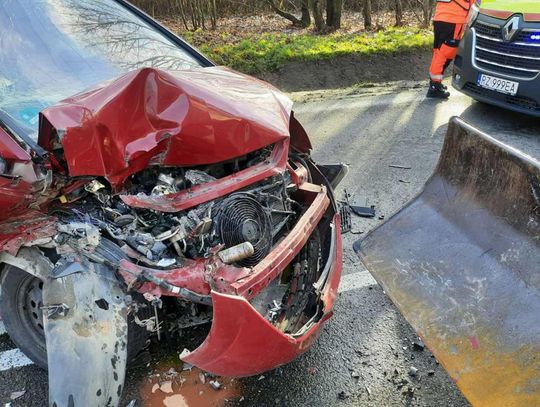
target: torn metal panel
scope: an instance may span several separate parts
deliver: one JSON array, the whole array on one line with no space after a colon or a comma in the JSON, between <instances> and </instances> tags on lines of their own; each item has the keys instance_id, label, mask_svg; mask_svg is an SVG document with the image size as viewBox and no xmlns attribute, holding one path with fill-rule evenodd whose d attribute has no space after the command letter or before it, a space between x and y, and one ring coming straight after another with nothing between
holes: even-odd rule
<instances>
[{"instance_id":1,"label":"torn metal panel","mask_svg":"<svg viewBox=\"0 0 540 407\"><path fill-rule=\"evenodd\" d=\"M118 406L123 389L127 356L127 307L124 301L124 294L112 271L105 266L92 263L85 263L83 271L70 274L60 278L52 278L44 285L43 294L44 327L46 336L49 378L49 405L59 407L86 406Z\"/></svg>"},{"instance_id":2,"label":"torn metal panel","mask_svg":"<svg viewBox=\"0 0 540 407\"><path fill-rule=\"evenodd\" d=\"M285 95L263 82L224 68L213 67L167 73L150 67L128 73L111 82L67 99L55 106L45 109L42 113L39 144L50 151L62 147L71 176L93 175L106 177L114 185L119 185L129 176L152 164L186 166L217 163L241 156L289 137L289 125L292 103Z\"/></svg>"},{"instance_id":3,"label":"torn metal panel","mask_svg":"<svg viewBox=\"0 0 540 407\"><path fill-rule=\"evenodd\" d=\"M476 406L519 406L540 404L540 276L537 271L540 260L538 237L540 233L540 163L520 152L474 129L459 119L452 119L437 169L419 196L396 215L354 246L364 263L447 370L468 399Z\"/></svg>"},{"instance_id":4,"label":"torn metal panel","mask_svg":"<svg viewBox=\"0 0 540 407\"><path fill-rule=\"evenodd\" d=\"M25 245L30 245L34 242L52 238L57 231L57 219L37 211L27 209L26 213L0 223L0 251L5 251L11 254L16 255L19 249Z\"/></svg>"},{"instance_id":5,"label":"torn metal panel","mask_svg":"<svg viewBox=\"0 0 540 407\"><path fill-rule=\"evenodd\" d=\"M267 178L284 173L288 158L288 142L284 141L275 145L269 159L255 165L246 169L217 180L200 185L197 185L189 189L170 194L160 196L140 194L134 195L122 195L121 198L125 204L133 207L151 209L168 213L173 213L190 208L239 190Z\"/></svg>"}]
</instances>

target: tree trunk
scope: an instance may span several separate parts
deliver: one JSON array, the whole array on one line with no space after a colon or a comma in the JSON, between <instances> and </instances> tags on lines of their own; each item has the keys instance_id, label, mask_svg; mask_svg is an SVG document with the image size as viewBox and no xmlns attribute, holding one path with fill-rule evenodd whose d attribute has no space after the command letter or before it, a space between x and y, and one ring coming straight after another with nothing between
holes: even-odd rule
<instances>
[{"instance_id":1,"label":"tree trunk","mask_svg":"<svg viewBox=\"0 0 540 407\"><path fill-rule=\"evenodd\" d=\"M275 13L284 18L290 21L296 26L303 27L307 27L304 23L305 18L303 6L304 8L304 5L302 2L302 18L300 19L295 16L294 15L283 10L273 1L275 0L266 0L269 5ZM308 18L309 16L309 11L308 13Z\"/></svg>"},{"instance_id":2,"label":"tree trunk","mask_svg":"<svg viewBox=\"0 0 540 407\"><path fill-rule=\"evenodd\" d=\"M309 7L309 0L302 0L301 7L301 11L302 13L301 18L301 22L303 27L309 27L311 24L311 17Z\"/></svg>"},{"instance_id":3,"label":"tree trunk","mask_svg":"<svg viewBox=\"0 0 540 407\"><path fill-rule=\"evenodd\" d=\"M428 27L430 23L431 11L431 1L429 0L423 0L422 9L423 20L422 24L424 28Z\"/></svg>"},{"instance_id":4,"label":"tree trunk","mask_svg":"<svg viewBox=\"0 0 540 407\"><path fill-rule=\"evenodd\" d=\"M326 18L326 22L328 26L334 28L332 29L337 29L341 28L341 16L342 12L343 0L327 0L327 5L326 9L327 13Z\"/></svg>"},{"instance_id":5,"label":"tree trunk","mask_svg":"<svg viewBox=\"0 0 540 407\"><path fill-rule=\"evenodd\" d=\"M395 6L396 26L402 26L403 24L403 7L402 0L395 0Z\"/></svg>"},{"instance_id":6,"label":"tree trunk","mask_svg":"<svg viewBox=\"0 0 540 407\"><path fill-rule=\"evenodd\" d=\"M319 31L324 31L326 27L323 16L323 0L310 0L311 4L311 6L316 30Z\"/></svg>"},{"instance_id":7,"label":"tree trunk","mask_svg":"<svg viewBox=\"0 0 540 407\"><path fill-rule=\"evenodd\" d=\"M372 27L372 13L371 0L363 0L363 11L364 23L365 29L371 29Z\"/></svg>"},{"instance_id":8,"label":"tree trunk","mask_svg":"<svg viewBox=\"0 0 540 407\"><path fill-rule=\"evenodd\" d=\"M217 13L216 0L210 0L210 16L212 29L215 30L217 26Z\"/></svg>"}]
</instances>

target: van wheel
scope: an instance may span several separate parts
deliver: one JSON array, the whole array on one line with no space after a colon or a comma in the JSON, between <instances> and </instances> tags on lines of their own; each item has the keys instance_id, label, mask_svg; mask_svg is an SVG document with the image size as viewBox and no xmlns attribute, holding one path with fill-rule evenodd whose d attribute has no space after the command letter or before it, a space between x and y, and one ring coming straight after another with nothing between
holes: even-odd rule
<instances>
[{"instance_id":1,"label":"van wheel","mask_svg":"<svg viewBox=\"0 0 540 407\"><path fill-rule=\"evenodd\" d=\"M43 281L24 271L8 264L4 269L0 281L0 314L2 318L7 332L15 345L39 367L47 370L47 358L45 334L43 326L42 301ZM149 335L146 329L137 326L129 317L128 326L128 362L134 359L146 343Z\"/></svg>"}]
</instances>

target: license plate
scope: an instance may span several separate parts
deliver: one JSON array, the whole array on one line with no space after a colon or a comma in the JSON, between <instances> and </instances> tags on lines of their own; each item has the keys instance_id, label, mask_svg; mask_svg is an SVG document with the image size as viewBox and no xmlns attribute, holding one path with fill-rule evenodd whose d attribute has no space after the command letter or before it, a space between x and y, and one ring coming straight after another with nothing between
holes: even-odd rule
<instances>
[{"instance_id":1,"label":"license plate","mask_svg":"<svg viewBox=\"0 0 540 407\"><path fill-rule=\"evenodd\" d=\"M487 75L483 74L479 74L477 84L482 87L502 93L511 95L513 96L517 94L519 86L519 82L516 82Z\"/></svg>"}]
</instances>

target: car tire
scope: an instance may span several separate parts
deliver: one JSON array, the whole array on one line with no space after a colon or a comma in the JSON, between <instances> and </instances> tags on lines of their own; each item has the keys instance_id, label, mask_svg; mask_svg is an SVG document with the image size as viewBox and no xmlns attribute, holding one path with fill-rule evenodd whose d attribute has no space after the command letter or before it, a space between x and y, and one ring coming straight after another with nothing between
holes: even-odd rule
<instances>
[{"instance_id":1,"label":"car tire","mask_svg":"<svg viewBox=\"0 0 540 407\"><path fill-rule=\"evenodd\" d=\"M3 320L6 330L14 344L30 359L40 368L47 369L47 357L45 335L43 328L42 315L41 311L43 282L34 276L13 266L5 265L0 280L0 314ZM149 334L147 330L135 324L131 316L128 322L128 363L133 360L146 344Z\"/></svg>"}]
</instances>

